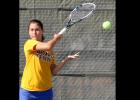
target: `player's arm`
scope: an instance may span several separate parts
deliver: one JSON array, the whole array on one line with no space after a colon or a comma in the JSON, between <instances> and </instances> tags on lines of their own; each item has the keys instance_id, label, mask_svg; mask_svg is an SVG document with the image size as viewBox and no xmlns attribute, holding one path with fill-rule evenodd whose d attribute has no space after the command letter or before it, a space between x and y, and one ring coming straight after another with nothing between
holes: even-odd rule
<instances>
[{"instance_id":1,"label":"player's arm","mask_svg":"<svg viewBox=\"0 0 140 100\"><path fill-rule=\"evenodd\" d=\"M62 37L62 35L58 34L54 34L54 36L51 40L44 42L39 42L35 47L36 50L47 50L47 51L51 50L54 46Z\"/></svg>"},{"instance_id":2,"label":"player's arm","mask_svg":"<svg viewBox=\"0 0 140 100\"><path fill-rule=\"evenodd\" d=\"M64 66L67 62L73 59L75 59L79 57L79 52L73 55L69 55L64 59L57 65L53 64L51 67L52 74L54 75L58 73Z\"/></svg>"}]
</instances>

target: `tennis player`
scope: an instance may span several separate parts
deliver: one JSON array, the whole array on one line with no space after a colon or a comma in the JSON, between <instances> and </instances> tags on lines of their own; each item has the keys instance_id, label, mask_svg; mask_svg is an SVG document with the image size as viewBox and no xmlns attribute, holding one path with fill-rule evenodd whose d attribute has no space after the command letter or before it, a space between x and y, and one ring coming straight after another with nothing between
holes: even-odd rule
<instances>
[{"instance_id":1,"label":"tennis player","mask_svg":"<svg viewBox=\"0 0 140 100\"><path fill-rule=\"evenodd\" d=\"M45 42L44 40L43 42L44 37L43 36L43 26L42 22L36 19L34 19L29 22L28 30L30 38L30 39L27 40L24 45L24 51L26 60L26 64L24 69L22 77L21 82L20 88L19 95L20 100L53 100L52 81L52 77L59 72L68 61L78 58L79 56L78 54L70 55L69 55L63 59L60 63L61 64L56 64L56 57L54 51L53 53L53 48L59 41L62 37L62 35L58 34L54 34L53 38Z\"/></svg>"}]
</instances>

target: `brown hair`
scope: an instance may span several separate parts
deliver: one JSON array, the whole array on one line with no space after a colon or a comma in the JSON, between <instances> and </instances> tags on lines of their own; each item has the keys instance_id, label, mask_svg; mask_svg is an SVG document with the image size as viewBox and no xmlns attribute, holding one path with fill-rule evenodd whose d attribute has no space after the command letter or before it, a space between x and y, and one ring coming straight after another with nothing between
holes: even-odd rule
<instances>
[{"instance_id":1,"label":"brown hair","mask_svg":"<svg viewBox=\"0 0 140 100\"><path fill-rule=\"evenodd\" d=\"M43 25L43 23L39 20L35 19L31 19L33 20L30 20L28 27L28 31L29 29L29 27L31 23L37 23L38 25L38 27L39 25L41 29L44 30ZM42 34L42 42L45 38Z\"/></svg>"},{"instance_id":2,"label":"brown hair","mask_svg":"<svg viewBox=\"0 0 140 100\"><path fill-rule=\"evenodd\" d=\"M31 23L37 23L43 31L43 23L39 20L35 19L31 19L33 20L30 20L28 27L28 30Z\"/></svg>"}]
</instances>

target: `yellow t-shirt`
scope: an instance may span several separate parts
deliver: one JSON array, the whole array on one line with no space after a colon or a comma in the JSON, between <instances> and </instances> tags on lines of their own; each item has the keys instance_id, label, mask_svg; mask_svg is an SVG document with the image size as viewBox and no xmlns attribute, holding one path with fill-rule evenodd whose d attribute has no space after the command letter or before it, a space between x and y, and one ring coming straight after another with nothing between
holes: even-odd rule
<instances>
[{"instance_id":1,"label":"yellow t-shirt","mask_svg":"<svg viewBox=\"0 0 140 100\"><path fill-rule=\"evenodd\" d=\"M32 39L30 39L26 41L24 45L24 51L26 60L26 64L24 70L21 82L21 87L24 89L31 91L42 91L50 89L52 86L52 75L51 70L50 68L51 64L55 64L56 62L56 60L53 54L49 52L42 51L40 50L41 51L36 51L34 48L37 43L38 43L40 42Z\"/></svg>"}]
</instances>

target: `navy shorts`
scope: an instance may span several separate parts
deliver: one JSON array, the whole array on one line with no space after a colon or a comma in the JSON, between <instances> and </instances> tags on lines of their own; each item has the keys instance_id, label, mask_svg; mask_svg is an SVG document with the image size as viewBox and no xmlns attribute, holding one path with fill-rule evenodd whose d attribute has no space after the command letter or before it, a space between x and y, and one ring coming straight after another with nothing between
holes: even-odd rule
<instances>
[{"instance_id":1,"label":"navy shorts","mask_svg":"<svg viewBox=\"0 0 140 100\"><path fill-rule=\"evenodd\" d=\"M19 96L19 100L53 100L53 93L52 89L50 89L46 91L31 91L25 90L21 88L20 87Z\"/></svg>"}]
</instances>

